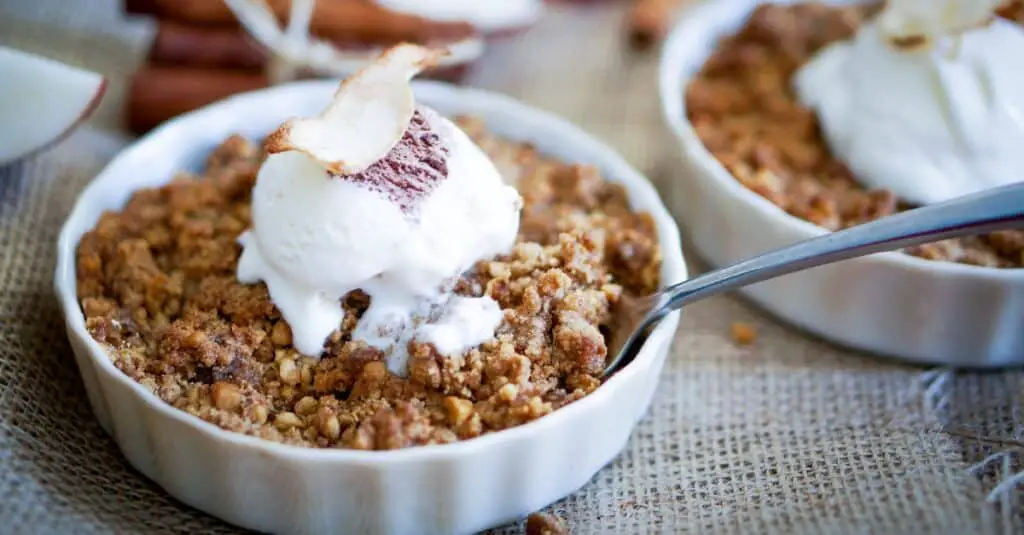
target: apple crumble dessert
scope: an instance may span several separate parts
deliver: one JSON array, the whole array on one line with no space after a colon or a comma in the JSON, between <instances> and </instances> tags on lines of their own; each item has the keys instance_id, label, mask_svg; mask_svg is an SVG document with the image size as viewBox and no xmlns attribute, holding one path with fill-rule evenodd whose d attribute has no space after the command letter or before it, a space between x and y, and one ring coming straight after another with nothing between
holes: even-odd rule
<instances>
[{"instance_id":1,"label":"apple crumble dessert","mask_svg":"<svg viewBox=\"0 0 1024 535\"><path fill-rule=\"evenodd\" d=\"M867 222L920 204L884 184L874 186L830 149L819 113L802 103L793 79L824 48L841 41L851 41L850 48L866 46L854 36L880 9L879 3L839 7L810 2L791 5L765 4L757 7L745 25L735 34L724 39L685 92L688 117L705 146L741 184L793 215L832 231ZM1024 231L1002 231L983 236L951 240L910 248L905 252L922 258L1001 268L1024 268ZM999 13L1003 21L1024 22L1024 2L1016 1L1004 6ZM918 190L938 187L933 181L919 180L913 186ZM864 136L883 135L864 120ZM877 166L902 164L890 158ZM899 151L899 146L880 146L880 150ZM1002 180L1017 180L1018 176L1001 176ZM855 115L860 107L844 110ZM836 87L846 84L845 77ZM878 79L890 80L887 74ZM875 95L886 93L880 88Z\"/></svg>"},{"instance_id":2,"label":"apple crumble dessert","mask_svg":"<svg viewBox=\"0 0 1024 535\"><path fill-rule=\"evenodd\" d=\"M327 338L320 358L302 355L293 345L293 330L272 301L266 284L242 284L235 278L242 249L238 239L252 224L252 192L267 150L235 135L213 151L201 176L183 173L165 186L137 191L121 211L106 213L80 243L77 254L78 294L90 334L105 347L115 366L170 405L230 431L299 446L377 450L453 442L531 422L596 390L607 355L603 332L614 319L613 308L622 293L647 294L658 287L661 258L654 222L648 214L630 211L623 187L605 182L594 168L552 161L530 147L493 136L479 119L464 117L457 121L522 196L519 230L512 252L479 262L456 281L454 292L464 297L489 296L499 304L503 317L492 338L458 356L440 356L433 344L410 341L407 375L390 372L383 351L353 339L352 332L372 301L361 289L343 296L343 321Z\"/></svg>"}]
</instances>

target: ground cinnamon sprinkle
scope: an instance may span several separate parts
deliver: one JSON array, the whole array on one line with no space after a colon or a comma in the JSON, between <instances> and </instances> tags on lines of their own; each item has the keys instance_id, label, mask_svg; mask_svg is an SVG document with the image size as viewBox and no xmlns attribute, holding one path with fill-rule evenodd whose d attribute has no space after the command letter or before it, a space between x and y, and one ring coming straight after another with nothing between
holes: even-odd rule
<instances>
[{"instance_id":1,"label":"ground cinnamon sprinkle","mask_svg":"<svg viewBox=\"0 0 1024 535\"><path fill-rule=\"evenodd\" d=\"M745 186L795 216L830 230L842 229L910 208L895 198L891 191L861 187L847 167L830 153L813 111L801 106L790 86L793 73L823 46L852 36L861 22L878 8L878 4L838 7L810 2L791 5L761 4L736 35L725 38L686 91L687 115L707 148ZM957 239L906 249L907 253L923 258L1002 268L1024 267L1024 231L1004 231L985 236ZM1024 23L1024 1L1007 4L1001 15Z\"/></svg>"},{"instance_id":2,"label":"ground cinnamon sprinkle","mask_svg":"<svg viewBox=\"0 0 1024 535\"><path fill-rule=\"evenodd\" d=\"M164 187L137 191L122 211L105 213L92 231L82 238L78 251L78 293L90 333L107 347L114 365L171 405L228 430L295 445L379 450L458 441L525 423L582 398L597 389L607 350L602 332L614 319L612 309L622 293L646 294L658 287L661 257L651 216L630 211L624 188L605 182L594 168L559 163L541 157L530 147L507 142L489 134L479 120L461 119L461 126L481 145L524 196L521 235L510 255L482 263L457 286L460 294L493 296L506 312L496 339L457 358L440 357L431 346L414 343L407 380L388 373L381 352L350 340L350 331L370 301L358 290L346 297L344 325L332 335L322 360L301 357L291 346L291 331L269 299L265 285L239 285L234 274L240 252L236 237L249 226L250 193L263 155L259 147L239 137L231 137L212 153L203 176L183 174Z\"/></svg>"}]
</instances>

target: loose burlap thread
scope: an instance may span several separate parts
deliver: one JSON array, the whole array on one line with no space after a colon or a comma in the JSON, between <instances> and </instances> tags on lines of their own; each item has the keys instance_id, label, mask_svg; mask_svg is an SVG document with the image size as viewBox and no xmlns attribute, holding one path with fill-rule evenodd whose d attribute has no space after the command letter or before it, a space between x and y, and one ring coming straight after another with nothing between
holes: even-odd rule
<instances>
[{"instance_id":1,"label":"loose burlap thread","mask_svg":"<svg viewBox=\"0 0 1024 535\"><path fill-rule=\"evenodd\" d=\"M718 297L687 308L653 405L622 454L583 489L547 509L564 519L574 533L1009 533L1024 530L1022 497L1012 482L1021 450L1020 399L1024 378L1022 373L962 374L903 365L836 348L782 325L734 297ZM57 232L80 190L127 139L93 127L83 130L35 159L0 169L0 526L17 533L236 533L238 529L179 503L131 468L92 417L51 288ZM631 57L620 43L621 4L557 8L532 31L511 42L496 45L471 81L476 85L495 88L562 115L608 141L667 190L673 186L671 143L658 115L654 58ZM114 94L94 126L115 125L123 79L144 51L144 32L117 19L114 0L77 1L74 10L58 0L35 0L31 5L12 1L0 5L0 43L39 50L113 74ZM729 328L737 320L755 325L759 335L755 345L740 348L729 339ZM520 533L521 524L495 529L495 533ZM64 27L72 29L54 42L47 34Z\"/></svg>"}]
</instances>

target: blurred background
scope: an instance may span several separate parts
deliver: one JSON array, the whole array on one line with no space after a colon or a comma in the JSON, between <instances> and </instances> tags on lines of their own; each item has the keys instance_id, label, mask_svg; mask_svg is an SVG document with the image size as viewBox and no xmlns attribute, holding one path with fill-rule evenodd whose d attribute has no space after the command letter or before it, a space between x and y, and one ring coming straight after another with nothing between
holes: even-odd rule
<instances>
[{"instance_id":1,"label":"blurred background","mask_svg":"<svg viewBox=\"0 0 1024 535\"><path fill-rule=\"evenodd\" d=\"M662 163L669 137L661 119L656 90L657 39L683 2L679 0L580 0L548 3L542 16L533 24L510 35L486 38L482 56L469 63L453 80L469 85L504 92L529 104L559 114L605 140L662 187ZM188 32L199 27L147 13L131 0L0 0L0 43L102 73L108 78L108 90L98 110L90 119L91 126L132 135L146 131L156 120L223 96L235 85L240 90L267 84L259 66L252 63L251 49L259 49L250 41L235 38L200 41ZM154 55L160 55L160 65L154 65ZM178 87L170 97L167 87ZM452 73L439 73L450 80Z\"/></svg>"}]
</instances>

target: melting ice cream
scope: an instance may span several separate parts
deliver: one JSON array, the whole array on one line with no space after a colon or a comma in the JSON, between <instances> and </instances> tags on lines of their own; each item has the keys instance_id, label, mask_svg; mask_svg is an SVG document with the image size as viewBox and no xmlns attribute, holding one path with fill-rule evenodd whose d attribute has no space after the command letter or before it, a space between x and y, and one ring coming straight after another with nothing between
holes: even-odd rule
<instances>
[{"instance_id":1,"label":"melting ice cream","mask_svg":"<svg viewBox=\"0 0 1024 535\"><path fill-rule=\"evenodd\" d=\"M458 127L432 110L415 102L409 80L437 58L436 53L414 45L400 45L343 83L328 108L318 117L288 121L267 139L268 156L258 175L252 198L252 228L239 238L244 248L236 274L242 283L266 282L272 300L292 329L294 347L304 355L319 356L329 335L340 326L344 316L341 299L356 288L371 296L371 303L352 336L386 352L391 371L404 373L407 343L413 339L434 343L440 353L458 353L492 338L503 314L490 297L471 298L451 295L452 283L477 262L511 250L517 233L521 200L515 189L505 184L493 163Z\"/></svg>"}]
</instances>

